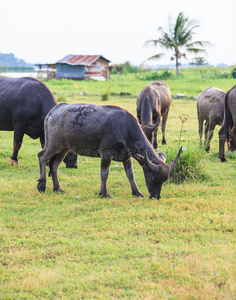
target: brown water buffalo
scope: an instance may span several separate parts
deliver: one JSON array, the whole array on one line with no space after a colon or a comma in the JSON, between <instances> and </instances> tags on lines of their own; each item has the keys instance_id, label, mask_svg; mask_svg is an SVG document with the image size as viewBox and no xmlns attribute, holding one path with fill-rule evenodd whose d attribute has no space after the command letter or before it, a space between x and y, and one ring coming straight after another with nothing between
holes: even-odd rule
<instances>
[{"instance_id":1,"label":"brown water buffalo","mask_svg":"<svg viewBox=\"0 0 236 300\"><path fill-rule=\"evenodd\" d=\"M18 162L18 153L22 144L24 134L27 134L30 138L35 139L40 138L41 145L44 146L44 119L47 114L57 103L51 91L40 81L36 79L28 77L17 78L13 78L2 76L0 76L0 130L7 131L14 131L14 135L13 152L10 161L13 165ZM67 167L76 167L76 157L71 156L67 163Z\"/></svg>"},{"instance_id":2,"label":"brown water buffalo","mask_svg":"<svg viewBox=\"0 0 236 300\"><path fill-rule=\"evenodd\" d=\"M136 159L143 168L146 184L151 198L155 197L160 199L162 185L176 165L181 153L181 149L173 162L169 164L165 164L166 158L163 152L158 156L144 134L136 118L126 110L116 106L103 106L87 104L67 104L63 103L58 105L49 112L45 119L45 146L43 150L38 153L40 169L40 177L38 181L38 190L43 193L46 188L46 162L49 160L50 173L52 176L54 191L59 191L64 192L60 187L57 172L59 165L69 150L71 150L79 155L101 158L101 182L100 195L103 197L110 197L107 191L106 184L108 177L111 160L122 162L132 190L132 194L136 196L143 196L141 192L139 191L135 182L132 164L132 156Z\"/></svg>"},{"instance_id":3,"label":"brown water buffalo","mask_svg":"<svg viewBox=\"0 0 236 300\"><path fill-rule=\"evenodd\" d=\"M219 158L220 158L222 162L226 161L225 154L224 146L226 140L228 147L229 151L233 151L236 150L236 85L235 85L227 92L225 96L224 111L224 115L223 124L219 132Z\"/></svg>"},{"instance_id":4,"label":"brown water buffalo","mask_svg":"<svg viewBox=\"0 0 236 300\"><path fill-rule=\"evenodd\" d=\"M153 145L154 149L158 148L157 137L158 127L162 116L162 145L166 144L165 133L167 119L172 99L170 90L168 85L162 81L158 80L150 83L140 92L137 98L137 117L145 134L152 145Z\"/></svg>"},{"instance_id":5,"label":"brown water buffalo","mask_svg":"<svg viewBox=\"0 0 236 300\"><path fill-rule=\"evenodd\" d=\"M197 109L199 129L200 141L202 145L203 126L203 122L206 121L204 130L205 134L204 148L208 153L210 150L210 142L213 136L213 133L216 125L222 125L223 121L224 111L224 105L225 91L222 90L215 87L209 87L201 92L198 97L197 102Z\"/></svg>"}]
</instances>

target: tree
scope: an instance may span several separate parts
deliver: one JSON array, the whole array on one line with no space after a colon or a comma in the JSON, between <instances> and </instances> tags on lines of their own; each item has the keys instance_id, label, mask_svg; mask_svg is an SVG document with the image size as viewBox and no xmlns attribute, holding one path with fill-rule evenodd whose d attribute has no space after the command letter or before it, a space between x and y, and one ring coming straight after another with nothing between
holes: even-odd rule
<instances>
[{"instance_id":1,"label":"tree","mask_svg":"<svg viewBox=\"0 0 236 300\"><path fill-rule=\"evenodd\" d=\"M176 68L176 74L179 75L179 68L181 57L186 58L186 54L182 51L182 48L185 48L187 52L199 53L200 52L206 52L205 48L198 48L203 47L210 44L209 42L205 41L197 41L193 42L192 40L195 33L194 30L200 26L195 20L189 20L186 16L185 18L181 11L176 19L176 23L174 25L171 21L171 18L169 18L169 27L167 32L161 27L157 28L161 35L161 37L156 40L152 40L146 41L145 46L152 45L156 46L159 45L167 50L173 51L173 56L172 54L171 60L175 60ZM159 53L147 59L149 60L158 59L164 55L164 53Z\"/></svg>"},{"instance_id":2,"label":"tree","mask_svg":"<svg viewBox=\"0 0 236 300\"><path fill-rule=\"evenodd\" d=\"M208 63L205 59L204 57L196 57L192 60L193 61L188 64L192 65L199 66L204 66L208 65Z\"/></svg>"}]
</instances>

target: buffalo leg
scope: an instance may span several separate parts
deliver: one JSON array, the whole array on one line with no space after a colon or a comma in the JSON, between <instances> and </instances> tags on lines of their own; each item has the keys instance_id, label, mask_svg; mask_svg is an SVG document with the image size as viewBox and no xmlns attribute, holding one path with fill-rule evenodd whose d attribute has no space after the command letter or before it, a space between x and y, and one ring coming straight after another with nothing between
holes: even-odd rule
<instances>
[{"instance_id":1,"label":"buffalo leg","mask_svg":"<svg viewBox=\"0 0 236 300\"><path fill-rule=\"evenodd\" d=\"M165 133L167 120L168 116L168 111L164 116L163 114L161 127L162 129L162 145L166 145L167 143L165 137Z\"/></svg>"},{"instance_id":2,"label":"buffalo leg","mask_svg":"<svg viewBox=\"0 0 236 300\"><path fill-rule=\"evenodd\" d=\"M41 148L43 149L45 145L45 135L44 134L40 136L40 140ZM46 164L48 167L48 162Z\"/></svg>"},{"instance_id":3,"label":"buffalo leg","mask_svg":"<svg viewBox=\"0 0 236 300\"><path fill-rule=\"evenodd\" d=\"M63 160L66 165L66 168L77 168L77 155L71 151L69 151L65 158L63 159L65 160ZM40 135L40 141L42 149L44 148L45 142L45 137L44 133L41 137Z\"/></svg>"},{"instance_id":4,"label":"buffalo leg","mask_svg":"<svg viewBox=\"0 0 236 300\"><path fill-rule=\"evenodd\" d=\"M152 140L153 147L154 149L158 149L157 135L158 133L158 127L154 130L153 135L153 142Z\"/></svg>"},{"instance_id":5,"label":"buffalo leg","mask_svg":"<svg viewBox=\"0 0 236 300\"><path fill-rule=\"evenodd\" d=\"M137 109L137 117L139 124L143 124L141 122L141 111L140 113Z\"/></svg>"},{"instance_id":6,"label":"buffalo leg","mask_svg":"<svg viewBox=\"0 0 236 300\"><path fill-rule=\"evenodd\" d=\"M40 168L40 176L38 180L38 183L37 188L39 192L45 192L46 186L46 164L47 160L44 159L46 150L44 149L38 153L39 164Z\"/></svg>"},{"instance_id":7,"label":"buffalo leg","mask_svg":"<svg viewBox=\"0 0 236 300\"><path fill-rule=\"evenodd\" d=\"M110 165L111 161L111 159L107 158L108 159L102 158L101 161L101 186L99 195L106 198L112 198L107 191L106 184L108 178Z\"/></svg>"},{"instance_id":8,"label":"buffalo leg","mask_svg":"<svg viewBox=\"0 0 236 300\"><path fill-rule=\"evenodd\" d=\"M44 134L40 136L40 143L43 150L45 143L45 135Z\"/></svg>"},{"instance_id":9,"label":"buffalo leg","mask_svg":"<svg viewBox=\"0 0 236 300\"><path fill-rule=\"evenodd\" d=\"M132 191L132 195L134 195L138 197L144 197L144 196L139 190L134 179L134 175L132 163L132 158L129 158L127 161L123 162L123 165L127 176L129 180Z\"/></svg>"},{"instance_id":10,"label":"buffalo leg","mask_svg":"<svg viewBox=\"0 0 236 300\"><path fill-rule=\"evenodd\" d=\"M204 130L205 137L204 144L204 148L208 153L209 151L209 149L207 149L209 145L207 145L208 141L208 136L209 126L209 122L206 121L205 123Z\"/></svg>"},{"instance_id":11,"label":"buffalo leg","mask_svg":"<svg viewBox=\"0 0 236 300\"><path fill-rule=\"evenodd\" d=\"M45 192L46 186L46 165L49 160L56 154L59 152L60 152L60 150L56 151L54 148L50 149L50 147L46 147L38 153L39 164L40 168L40 176L38 180L38 184L37 187L39 192Z\"/></svg>"},{"instance_id":12,"label":"buffalo leg","mask_svg":"<svg viewBox=\"0 0 236 300\"><path fill-rule=\"evenodd\" d=\"M204 121L201 116L199 112L198 115L198 120L199 130L200 144L202 147L202 142L203 128L203 123Z\"/></svg>"},{"instance_id":13,"label":"buffalo leg","mask_svg":"<svg viewBox=\"0 0 236 300\"><path fill-rule=\"evenodd\" d=\"M227 161L225 157L225 147L226 137L222 135L220 136L219 134L219 157L221 161L222 162L223 162Z\"/></svg>"},{"instance_id":14,"label":"buffalo leg","mask_svg":"<svg viewBox=\"0 0 236 300\"><path fill-rule=\"evenodd\" d=\"M210 142L213 136L214 130L216 124L213 122L209 122L208 126L209 127L205 129L205 143L204 148L205 146L205 151L209 153L210 149Z\"/></svg>"},{"instance_id":15,"label":"buffalo leg","mask_svg":"<svg viewBox=\"0 0 236 300\"><path fill-rule=\"evenodd\" d=\"M49 162L50 172L52 177L53 183L53 191L58 191L64 193L65 193L60 187L58 178L58 174L57 171L60 164L63 160L66 154L68 153L69 149L65 148L61 151L61 152L55 155L51 158Z\"/></svg>"},{"instance_id":16,"label":"buffalo leg","mask_svg":"<svg viewBox=\"0 0 236 300\"><path fill-rule=\"evenodd\" d=\"M18 163L18 153L21 147L25 130L25 126L20 125L16 124L14 127L14 138L13 147L13 151L12 155L10 159L10 162L13 166L16 163Z\"/></svg>"}]
</instances>

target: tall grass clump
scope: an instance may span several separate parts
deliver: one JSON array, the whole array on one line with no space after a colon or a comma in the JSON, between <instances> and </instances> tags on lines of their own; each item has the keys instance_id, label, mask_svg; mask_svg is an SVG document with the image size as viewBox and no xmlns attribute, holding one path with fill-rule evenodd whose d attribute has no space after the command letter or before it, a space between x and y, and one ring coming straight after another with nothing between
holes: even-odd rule
<instances>
[{"instance_id":1,"label":"tall grass clump","mask_svg":"<svg viewBox=\"0 0 236 300\"><path fill-rule=\"evenodd\" d=\"M178 183L182 182L186 180L198 180L206 178L205 170L205 166L203 160L205 153L204 148L192 142L191 143L190 138L186 147L183 147L183 151L180 157L177 165L170 175L170 181L176 182ZM188 120L189 116L187 115L183 115L179 117L181 121L181 127L180 131L178 149L172 147L168 147L166 152L167 160L168 164L175 159L177 153L180 146L183 131L183 127L184 123Z\"/></svg>"},{"instance_id":2,"label":"tall grass clump","mask_svg":"<svg viewBox=\"0 0 236 300\"><path fill-rule=\"evenodd\" d=\"M203 160L205 153L204 149L202 147L194 145L189 141L187 147L183 147L183 151L180 157L177 165L171 173L170 176L170 181L178 183L182 182L186 180L200 180L206 178L205 170L205 166L203 162ZM177 154L179 150L172 147L168 147L167 150L166 154L167 158L167 161L168 165L171 161L173 161Z\"/></svg>"},{"instance_id":3,"label":"tall grass clump","mask_svg":"<svg viewBox=\"0 0 236 300\"><path fill-rule=\"evenodd\" d=\"M110 88L112 87L108 86L105 91L101 93L101 99L102 101L106 101L109 100L110 96Z\"/></svg>"},{"instance_id":4,"label":"tall grass clump","mask_svg":"<svg viewBox=\"0 0 236 300\"><path fill-rule=\"evenodd\" d=\"M56 95L56 100L58 103L67 102L66 95L65 95L61 93L58 94L60 95Z\"/></svg>"}]
</instances>

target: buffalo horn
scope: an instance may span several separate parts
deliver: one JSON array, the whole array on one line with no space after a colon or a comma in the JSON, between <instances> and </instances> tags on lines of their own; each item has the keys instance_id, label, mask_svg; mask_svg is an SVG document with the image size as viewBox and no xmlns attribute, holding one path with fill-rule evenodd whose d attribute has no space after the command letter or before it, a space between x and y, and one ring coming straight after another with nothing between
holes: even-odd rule
<instances>
[{"instance_id":1,"label":"buffalo horn","mask_svg":"<svg viewBox=\"0 0 236 300\"><path fill-rule=\"evenodd\" d=\"M172 171L176 166L178 162L180 156L182 152L182 147L181 147L176 157L173 162L172 161L169 165L170 167L170 171Z\"/></svg>"},{"instance_id":2,"label":"buffalo horn","mask_svg":"<svg viewBox=\"0 0 236 300\"><path fill-rule=\"evenodd\" d=\"M159 166L151 162L148 157L147 151L146 150L144 157L145 165L150 169L157 173L159 170Z\"/></svg>"},{"instance_id":3,"label":"buffalo horn","mask_svg":"<svg viewBox=\"0 0 236 300\"><path fill-rule=\"evenodd\" d=\"M160 122L160 117L157 117L156 123L151 127L151 130L152 132L159 126Z\"/></svg>"}]
</instances>

